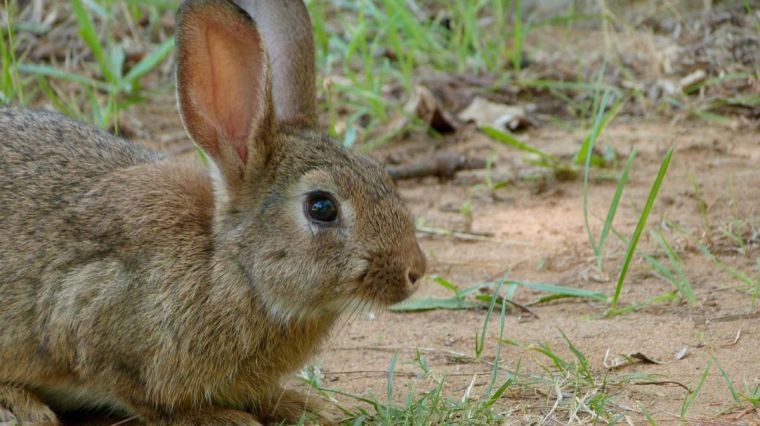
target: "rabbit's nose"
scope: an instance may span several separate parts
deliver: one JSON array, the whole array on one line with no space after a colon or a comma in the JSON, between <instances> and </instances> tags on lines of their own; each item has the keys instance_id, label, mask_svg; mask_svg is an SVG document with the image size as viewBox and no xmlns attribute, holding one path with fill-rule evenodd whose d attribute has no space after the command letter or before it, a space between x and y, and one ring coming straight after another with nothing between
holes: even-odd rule
<instances>
[{"instance_id":1,"label":"rabbit's nose","mask_svg":"<svg viewBox=\"0 0 760 426\"><path fill-rule=\"evenodd\" d=\"M415 286L417 282L421 276L410 268L408 268L407 273L407 278L410 284Z\"/></svg>"},{"instance_id":2,"label":"rabbit's nose","mask_svg":"<svg viewBox=\"0 0 760 426\"><path fill-rule=\"evenodd\" d=\"M424 254L418 244L417 249L415 254L412 259L411 265L407 268L407 278L409 285L414 286L418 283L419 279L424 275L426 267L426 259Z\"/></svg>"}]
</instances>

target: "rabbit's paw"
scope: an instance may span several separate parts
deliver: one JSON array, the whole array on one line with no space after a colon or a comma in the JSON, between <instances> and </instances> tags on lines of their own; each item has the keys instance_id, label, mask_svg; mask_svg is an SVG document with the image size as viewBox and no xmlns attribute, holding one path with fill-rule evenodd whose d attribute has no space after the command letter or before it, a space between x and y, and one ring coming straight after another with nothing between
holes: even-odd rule
<instances>
[{"instance_id":1,"label":"rabbit's paw","mask_svg":"<svg viewBox=\"0 0 760 426\"><path fill-rule=\"evenodd\" d=\"M22 388L16 386L4 384L0 384L0 424L46 426L52 426L60 424L56 416L52 410L33 394Z\"/></svg>"},{"instance_id":2,"label":"rabbit's paw","mask_svg":"<svg viewBox=\"0 0 760 426\"><path fill-rule=\"evenodd\" d=\"M172 415L170 419L160 420L146 419L148 424L152 424L164 426L258 426L262 425L254 415L247 412L231 409L214 408L203 412L185 413L176 413Z\"/></svg>"},{"instance_id":3,"label":"rabbit's paw","mask_svg":"<svg viewBox=\"0 0 760 426\"><path fill-rule=\"evenodd\" d=\"M315 395L304 395L298 392L290 390L282 390L275 394L269 404L263 407L262 414L265 418L267 423L279 423L284 422L288 424L296 424L301 422L301 420L305 420L306 424L335 425L339 423L338 418L327 410L325 405L319 397Z\"/></svg>"}]
</instances>

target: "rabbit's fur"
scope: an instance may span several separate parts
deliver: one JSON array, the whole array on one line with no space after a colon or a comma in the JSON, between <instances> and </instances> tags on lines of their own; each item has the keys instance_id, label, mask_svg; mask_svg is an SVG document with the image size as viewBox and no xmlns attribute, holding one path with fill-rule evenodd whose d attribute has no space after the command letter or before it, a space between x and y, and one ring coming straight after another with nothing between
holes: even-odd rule
<instances>
[{"instance_id":1,"label":"rabbit's fur","mask_svg":"<svg viewBox=\"0 0 760 426\"><path fill-rule=\"evenodd\" d=\"M240 0L241 6L253 13L253 19L228 0L188 0L179 11L177 42L179 106L186 128L210 159L208 169L197 163L178 161L52 113L0 108L0 420L56 425L55 411L101 406L156 424L256 424L269 421L297 422L305 410L328 422L315 400L281 388L278 381L298 368L313 354L342 311L363 304L387 305L408 297L425 268L425 259L416 241L413 221L379 163L348 152L314 128L317 121L313 88L314 70L310 21L301 0ZM340 207L335 223L320 224L307 217L306 199L315 191L329 194ZM293 20L306 29L307 38L283 36L283 20ZM267 50L294 57L275 60L270 71Z\"/></svg>"}]
</instances>

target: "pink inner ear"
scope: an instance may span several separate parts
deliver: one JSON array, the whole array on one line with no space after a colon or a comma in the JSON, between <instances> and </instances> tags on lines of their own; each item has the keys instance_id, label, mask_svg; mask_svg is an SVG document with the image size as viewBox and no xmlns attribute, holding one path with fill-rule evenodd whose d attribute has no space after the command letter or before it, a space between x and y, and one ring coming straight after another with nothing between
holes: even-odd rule
<instances>
[{"instance_id":1,"label":"pink inner ear","mask_svg":"<svg viewBox=\"0 0 760 426\"><path fill-rule=\"evenodd\" d=\"M248 26L233 22L223 23L209 22L206 28L205 38L209 57L209 77L212 83L210 87L210 108L213 112L215 124L224 137L222 143L230 143L240 157L243 164L247 163L248 145L253 124L262 116L263 99L261 86L264 70L262 66L262 49L257 32Z\"/></svg>"},{"instance_id":2,"label":"pink inner ear","mask_svg":"<svg viewBox=\"0 0 760 426\"><path fill-rule=\"evenodd\" d=\"M254 135L262 124L262 119L271 113L272 105L268 95L269 74L268 63L262 40L254 23L235 10L231 3L221 2L206 2L204 7L191 8L181 21L177 39L179 52L178 87L180 106L185 124L194 140L209 153L230 176L239 174L241 164L246 165ZM226 159L225 152L235 153L240 160Z\"/></svg>"}]
</instances>

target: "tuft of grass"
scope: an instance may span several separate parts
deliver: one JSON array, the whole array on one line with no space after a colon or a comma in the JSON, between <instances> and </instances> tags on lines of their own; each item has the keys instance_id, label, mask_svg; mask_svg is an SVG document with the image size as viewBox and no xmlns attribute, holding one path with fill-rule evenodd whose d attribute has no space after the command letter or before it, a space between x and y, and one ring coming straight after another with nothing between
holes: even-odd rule
<instances>
[{"instance_id":1,"label":"tuft of grass","mask_svg":"<svg viewBox=\"0 0 760 426\"><path fill-rule=\"evenodd\" d=\"M439 424L501 424L520 420L505 398L542 394L555 398L554 406L544 418L559 422L570 419L579 419L599 423L617 423L621 418L620 408L615 405L615 389L633 381L650 377L638 374L609 374L595 371L587 357L563 331L558 330L573 357L568 359L559 354L547 342L526 346L505 339L506 307L498 290L510 288L506 281L495 283L497 290L488 296L491 309L500 304L498 335L490 357L486 357L486 345L476 348L475 357L467 358L468 363L490 366L489 379L481 395L475 395L474 386L478 372L463 390L463 396L459 399L443 392L448 379L445 374L438 377L418 348L410 365L417 365L422 374L408 380L408 393L403 397L397 392L400 384L394 372L400 360L396 352L392 356L386 373L387 381L384 396L361 395L324 387L314 369L306 369L301 375L312 387L328 397L339 396L356 402L359 406L347 407L335 402L344 415L343 423L392 425ZM539 362L544 373L526 375L521 373L521 359L516 360L514 372L505 371L500 362L503 344L516 345L540 354L550 361L549 365ZM476 339L479 343L485 342L491 318L487 313ZM432 385L429 391L417 392L414 383L428 379ZM438 284L455 292L465 292L444 279L438 279Z\"/></svg>"},{"instance_id":2,"label":"tuft of grass","mask_svg":"<svg viewBox=\"0 0 760 426\"><path fill-rule=\"evenodd\" d=\"M336 136L340 139L348 129L354 129L360 142L368 142L373 148L388 140L382 126L392 114L403 115L402 104L414 93L416 76L421 70L455 74L494 74L502 76L499 86L508 82L518 85L527 50L526 37L535 28L564 25L575 20L602 19L598 17L567 15L560 19L535 22L524 12L522 0L485 0L474 2L427 2L418 6L418 2L403 0L373 0L322 2L315 0L307 0L314 28L318 68L326 76L341 75L332 81L332 101L339 101L341 110ZM498 90L498 87L487 87L486 91Z\"/></svg>"},{"instance_id":3,"label":"tuft of grass","mask_svg":"<svg viewBox=\"0 0 760 426\"><path fill-rule=\"evenodd\" d=\"M355 424L409 425L420 424L491 424L508 421L507 413L496 409L497 403L508 390L516 386L520 364L518 360L516 371L500 381L500 359L506 316L506 303L501 303L498 339L491 370L489 383L484 393L479 398L474 398L471 392L475 377L460 400L443 395L445 376L435 380L435 385L432 390L417 394L413 385L409 385L409 392L403 400L403 404L397 403L398 397L394 397L396 384L394 373L399 354L394 353L390 361L387 373L386 393L383 401L375 397L366 397L323 387L314 370L307 370L304 377L309 385L326 395L338 395L352 399L365 405L351 409L339 406L347 418L343 421ZM433 376L429 366L418 350L415 354L415 362L423 373L423 377ZM489 324L491 311L485 318L482 329L481 342L485 340L485 332ZM498 291L491 296L491 309L498 302ZM453 290L455 286L440 278L439 284ZM476 360L482 353L482 349L476 351Z\"/></svg>"},{"instance_id":4,"label":"tuft of grass","mask_svg":"<svg viewBox=\"0 0 760 426\"><path fill-rule=\"evenodd\" d=\"M638 380L651 380L651 376L636 374L617 374L611 375L606 372L598 372L593 369L587 357L570 339L562 330L558 330L571 354L572 358L563 357L546 342L539 342L527 348L545 357L549 362L549 366L538 362L545 373L536 379L541 383L548 385L551 390L547 398L554 397L552 409L545 419L551 418L553 413L561 411L567 413L568 418L584 415L594 424L603 423L614 424L621 418L621 414L615 404L615 389Z\"/></svg>"},{"instance_id":5,"label":"tuft of grass","mask_svg":"<svg viewBox=\"0 0 760 426\"><path fill-rule=\"evenodd\" d=\"M584 220L596 261L596 268L603 271L604 252L604 248L616 214L623 192L628 180L629 175L638 152L635 146L631 151L621 174L617 181L616 188L608 209L599 238L598 242L595 241L593 234L588 223L587 204L587 196L584 182Z\"/></svg>"},{"instance_id":6,"label":"tuft of grass","mask_svg":"<svg viewBox=\"0 0 760 426\"><path fill-rule=\"evenodd\" d=\"M0 68L0 105L7 104L14 100L23 105L25 101L23 85L19 77L18 68L18 64L15 53L16 48L13 15L12 4L7 0L3 0L7 18L7 32L0 31L0 58L2 61Z\"/></svg>"},{"instance_id":7,"label":"tuft of grass","mask_svg":"<svg viewBox=\"0 0 760 426\"><path fill-rule=\"evenodd\" d=\"M83 63L75 70L65 69L54 65L31 63L16 60L13 56L12 30L13 26L9 25L10 42L7 46L3 38L0 54L4 59L0 89L6 102L14 99L25 104L31 97L24 95L20 88L18 74L25 74L33 78L41 94L58 109L68 115L89 121L102 128L114 128L118 133L118 120L120 112L144 100L144 91L140 83L141 78L155 70L173 53L174 39L170 37L152 48L136 63L127 69L126 60L127 54L123 43L112 40L108 31L103 31L116 20L112 12L116 7L109 8L95 1L71 0L70 5L79 35L91 53L94 63ZM155 12L151 14L154 20L160 19L157 11L176 7L176 2L158 1L144 1L125 5L118 10L135 16L127 16L127 20L135 20L146 8ZM64 81L74 85L79 90L72 90L71 86L59 87L50 81ZM91 64L97 72L97 76L87 75ZM14 90L8 91L9 86Z\"/></svg>"},{"instance_id":8,"label":"tuft of grass","mask_svg":"<svg viewBox=\"0 0 760 426\"><path fill-rule=\"evenodd\" d=\"M513 297L518 288L522 287L547 294L533 301L531 305L539 304L563 298L579 298L593 300L606 303L609 299L607 295L595 291L573 287L554 284L511 280L504 279L493 282L481 282L466 288L462 288L441 277L437 276L432 278L433 282L448 290L452 293L452 297L409 299L389 307L391 311L400 312L414 312L439 309L448 310L475 309L486 309L489 319L497 301L502 304L508 303ZM483 290L490 289L497 289L492 293L497 295L502 287L506 289L504 297L494 299L492 294L482 294ZM484 329L481 336L485 333Z\"/></svg>"}]
</instances>

